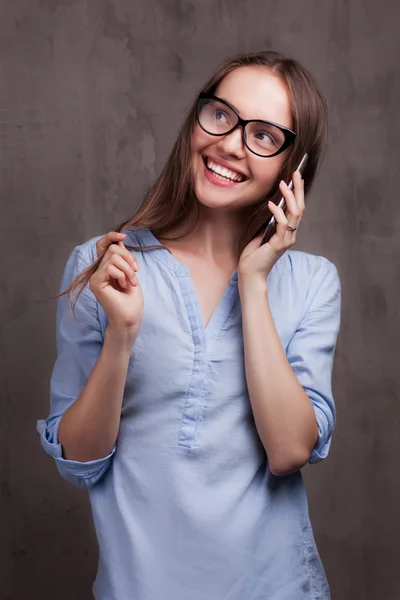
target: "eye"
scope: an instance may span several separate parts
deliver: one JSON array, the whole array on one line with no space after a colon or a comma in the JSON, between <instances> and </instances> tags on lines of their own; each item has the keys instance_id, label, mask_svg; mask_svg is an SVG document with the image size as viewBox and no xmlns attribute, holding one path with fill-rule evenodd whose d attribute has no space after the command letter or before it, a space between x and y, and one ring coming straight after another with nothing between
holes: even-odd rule
<instances>
[{"instance_id":1,"label":"eye","mask_svg":"<svg viewBox=\"0 0 400 600\"><path fill-rule=\"evenodd\" d=\"M281 148L284 143L285 139L283 132L276 126L271 123L263 122L264 123L256 122L251 122L248 127L247 134L247 140L256 153L259 151L273 154Z\"/></svg>"},{"instance_id":2,"label":"eye","mask_svg":"<svg viewBox=\"0 0 400 600\"><path fill-rule=\"evenodd\" d=\"M214 116L215 120L220 122L223 123L227 123L228 121L228 116L224 111L219 108L216 108L215 111Z\"/></svg>"},{"instance_id":3,"label":"eye","mask_svg":"<svg viewBox=\"0 0 400 600\"><path fill-rule=\"evenodd\" d=\"M265 131L259 131L254 134L255 139L256 139L263 144L271 144L277 146L278 144L276 139L269 133Z\"/></svg>"},{"instance_id":4,"label":"eye","mask_svg":"<svg viewBox=\"0 0 400 600\"><path fill-rule=\"evenodd\" d=\"M217 100L210 100L202 105L198 114L199 124L206 132L212 135L223 135L232 128L235 124L236 115L226 106L221 102Z\"/></svg>"}]
</instances>

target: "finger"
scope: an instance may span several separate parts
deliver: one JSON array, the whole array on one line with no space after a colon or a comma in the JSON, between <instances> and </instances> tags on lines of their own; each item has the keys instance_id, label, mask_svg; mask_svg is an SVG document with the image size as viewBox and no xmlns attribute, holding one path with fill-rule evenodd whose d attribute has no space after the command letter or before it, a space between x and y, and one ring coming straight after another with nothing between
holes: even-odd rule
<instances>
[{"instance_id":1,"label":"finger","mask_svg":"<svg viewBox=\"0 0 400 600\"><path fill-rule=\"evenodd\" d=\"M262 240L264 234L262 233L252 239L247 246L247 252L250 253L259 247Z\"/></svg>"},{"instance_id":2,"label":"finger","mask_svg":"<svg viewBox=\"0 0 400 600\"><path fill-rule=\"evenodd\" d=\"M135 271L139 271L140 269L139 265L134 255L128 250L127 249L123 243L124 242L120 242L119 241L118 246L122 251L121 255L125 257L125 258L132 266L132 267Z\"/></svg>"},{"instance_id":3,"label":"finger","mask_svg":"<svg viewBox=\"0 0 400 600\"><path fill-rule=\"evenodd\" d=\"M302 212L297 202L297 200L293 192L289 188L285 182L281 180L280 185L280 189L282 194L285 199L286 203L286 215L288 222L292 227L296 227L301 217Z\"/></svg>"},{"instance_id":4,"label":"finger","mask_svg":"<svg viewBox=\"0 0 400 600\"><path fill-rule=\"evenodd\" d=\"M304 212L305 208L304 182L304 180L301 175L299 171L297 171L293 174L294 194L295 198L298 206L301 212Z\"/></svg>"},{"instance_id":5,"label":"finger","mask_svg":"<svg viewBox=\"0 0 400 600\"><path fill-rule=\"evenodd\" d=\"M282 247L283 248L288 248L294 245L296 241L296 233L288 230L289 223L287 217L282 209L275 205L275 208L272 208L277 223L276 232L276 238Z\"/></svg>"},{"instance_id":6,"label":"finger","mask_svg":"<svg viewBox=\"0 0 400 600\"><path fill-rule=\"evenodd\" d=\"M125 248L123 242L119 242L117 243L112 243L108 248L103 258L104 262L110 261L110 257L117 254L123 257L131 266L134 271L139 271L139 266L136 259L132 253Z\"/></svg>"},{"instance_id":7,"label":"finger","mask_svg":"<svg viewBox=\"0 0 400 600\"><path fill-rule=\"evenodd\" d=\"M283 243L288 230L287 231L288 221L282 208L281 208L271 201L267 204L269 209L274 216L276 221L276 237Z\"/></svg>"},{"instance_id":8,"label":"finger","mask_svg":"<svg viewBox=\"0 0 400 600\"><path fill-rule=\"evenodd\" d=\"M114 265L113 264L109 264L106 268L104 272L105 275L108 281L111 279L118 281L119 284L121 288L127 288L128 286L128 282L125 273Z\"/></svg>"},{"instance_id":9,"label":"finger","mask_svg":"<svg viewBox=\"0 0 400 600\"><path fill-rule=\"evenodd\" d=\"M105 261L103 266L103 270L107 269L109 265L113 265L123 272L129 281L133 285L137 285L137 281L136 277L135 272L131 264L122 256L117 252L112 252L109 256Z\"/></svg>"},{"instance_id":10,"label":"finger","mask_svg":"<svg viewBox=\"0 0 400 600\"><path fill-rule=\"evenodd\" d=\"M108 247L114 242L119 242L125 239L126 235L118 232L113 231L108 233L96 242L96 246L98 257L104 254Z\"/></svg>"}]
</instances>

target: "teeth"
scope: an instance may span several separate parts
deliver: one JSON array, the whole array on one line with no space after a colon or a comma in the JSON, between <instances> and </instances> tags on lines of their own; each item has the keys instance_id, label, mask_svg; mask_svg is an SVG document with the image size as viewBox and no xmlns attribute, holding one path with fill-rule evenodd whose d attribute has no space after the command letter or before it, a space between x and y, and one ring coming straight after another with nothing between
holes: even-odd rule
<instances>
[{"instance_id":1,"label":"teeth","mask_svg":"<svg viewBox=\"0 0 400 600\"><path fill-rule=\"evenodd\" d=\"M207 165L208 169L219 175L224 177L227 179L239 182L243 181L243 176L226 168L219 165L208 159L207 160Z\"/></svg>"}]
</instances>

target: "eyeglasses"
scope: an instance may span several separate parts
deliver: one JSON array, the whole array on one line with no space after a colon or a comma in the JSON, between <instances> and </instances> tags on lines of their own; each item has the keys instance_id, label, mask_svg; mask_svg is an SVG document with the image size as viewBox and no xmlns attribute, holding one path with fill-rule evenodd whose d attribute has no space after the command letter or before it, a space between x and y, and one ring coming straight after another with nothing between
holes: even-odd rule
<instances>
[{"instance_id":1,"label":"eyeglasses","mask_svg":"<svg viewBox=\"0 0 400 600\"><path fill-rule=\"evenodd\" d=\"M202 92L199 96L197 103L197 120L199 125L207 134L215 136L221 136L229 134L239 126L242 127L243 142L250 151L260 157L272 157L278 155L294 142L296 138L296 133L287 128L272 122L260 120L245 120L241 118L235 109L226 102L211 94Z\"/></svg>"}]
</instances>

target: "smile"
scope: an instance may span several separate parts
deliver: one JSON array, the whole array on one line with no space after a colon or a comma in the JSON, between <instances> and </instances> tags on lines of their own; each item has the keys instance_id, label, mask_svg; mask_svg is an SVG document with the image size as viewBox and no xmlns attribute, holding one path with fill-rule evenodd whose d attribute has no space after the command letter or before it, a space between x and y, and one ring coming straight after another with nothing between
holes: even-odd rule
<instances>
[{"instance_id":1,"label":"smile","mask_svg":"<svg viewBox=\"0 0 400 600\"><path fill-rule=\"evenodd\" d=\"M218 164L206 157L204 157L204 162L207 169L218 179L223 182L230 183L240 183L246 180L246 177L242 174L229 169Z\"/></svg>"}]
</instances>

